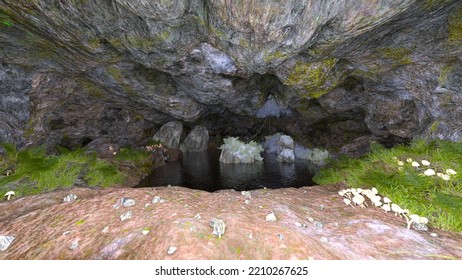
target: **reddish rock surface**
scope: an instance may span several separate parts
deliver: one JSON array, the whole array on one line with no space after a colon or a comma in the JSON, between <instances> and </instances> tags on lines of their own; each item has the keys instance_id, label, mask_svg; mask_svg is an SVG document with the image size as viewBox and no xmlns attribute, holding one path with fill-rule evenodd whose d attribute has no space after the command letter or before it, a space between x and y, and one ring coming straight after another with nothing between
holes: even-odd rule
<instances>
[{"instance_id":1,"label":"reddish rock surface","mask_svg":"<svg viewBox=\"0 0 462 280\"><path fill-rule=\"evenodd\" d=\"M0 259L462 259L462 234L447 232L431 228L426 232L407 230L405 220L377 208L353 208L344 204L337 192L340 186L326 187L309 187L272 190L264 189L251 191L250 199L233 190L225 190L213 193L176 187L132 189L128 188L98 189L74 188L0 203L0 235L11 235L16 237L8 249L0 253ZM209 222L214 218L222 219L226 224L226 232L220 239L213 234ZM137 202L135 206L114 208L120 201L122 197L131 198ZM75 202L63 203L62 198L71 192L79 196ZM278 220L274 222L267 222L264 217L273 210ZM133 211L131 219L121 221L120 216L129 210ZM151 204L153 196L160 196L166 202ZM172 256L166 252L171 245L178 248ZM71 244L78 242L78 248L70 249ZM101 231L108 225L107 234ZM142 231L147 229L149 233L143 236ZM249 205L244 200L251 200ZM199 213L201 218L194 218ZM436 238L430 233L437 233Z\"/></svg>"}]
</instances>

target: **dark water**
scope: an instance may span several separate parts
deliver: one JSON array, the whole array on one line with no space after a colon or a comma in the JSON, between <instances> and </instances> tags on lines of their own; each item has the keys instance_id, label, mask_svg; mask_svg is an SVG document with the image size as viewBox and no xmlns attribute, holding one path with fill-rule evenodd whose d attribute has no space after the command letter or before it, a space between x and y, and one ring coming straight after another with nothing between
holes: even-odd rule
<instances>
[{"instance_id":1,"label":"dark water","mask_svg":"<svg viewBox=\"0 0 462 280\"><path fill-rule=\"evenodd\" d=\"M183 158L175 162L171 162L156 169L139 184L138 187L167 186L166 185L189 187L187 188L199 189L211 192L222 189L247 190L257 189L265 187L270 188L299 187L304 186L313 185L312 178L315 172L315 167L306 161L298 160L294 163L283 163L276 161L276 154L265 154L263 162L258 162L250 164L224 164L219 162L219 158L221 150L215 149L210 149L205 152L184 153Z\"/></svg>"}]
</instances>

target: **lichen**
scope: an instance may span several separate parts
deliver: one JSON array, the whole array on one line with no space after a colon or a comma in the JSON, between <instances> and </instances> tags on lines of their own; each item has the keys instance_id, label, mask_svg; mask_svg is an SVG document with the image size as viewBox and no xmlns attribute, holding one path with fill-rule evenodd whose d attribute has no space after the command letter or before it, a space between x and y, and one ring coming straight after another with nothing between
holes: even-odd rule
<instances>
[{"instance_id":1,"label":"lichen","mask_svg":"<svg viewBox=\"0 0 462 280\"><path fill-rule=\"evenodd\" d=\"M286 60L289 56L288 54L278 50L279 51L271 52L265 51L264 54L263 59L265 63L269 63L276 60L281 61Z\"/></svg>"},{"instance_id":2,"label":"lichen","mask_svg":"<svg viewBox=\"0 0 462 280\"><path fill-rule=\"evenodd\" d=\"M462 40L462 6L451 12L448 18L448 41L451 43L457 42Z\"/></svg>"},{"instance_id":3,"label":"lichen","mask_svg":"<svg viewBox=\"0 0 462 280\"><path fill-rule=\"evenodd\" d=\"M132 95L132 96L136 94L134 90L129 84L125 82L121 71L118 67L110 65L106 67L106 69L107 73L114 78L115 81L124 89L127 94Z\"/></svg>"},{"instance_id":4,"label":"lichen","mask_svg":"<svg viewBox=\"0 0 462 280\"><path fill-rule=\"evenodd\" d=\"M447 82L449 73L453 71L454 67L454 65L452 64L448 64L443 67L442 68L439 76L438 79L439 84L444 86Z\"/></svg>"},{"instance_id":5,"label":"lichen","mask_svg":"<svg viewBox=\"0 0 462 280\"><path fill-rule=\"evenodd\" d=\"M439 121L435 121L431 124L430 128L430 132L433 133L436 131L440 123Z\"/></svg>"},{"instance_id":6,"label":"lichen","mask_svg":"<svg viewBox=\"0 0 462 280\"><path fill-rule=\"evenodd\" d=\"M101 89L96 85L87 80L81 79L80 78L77 82L82 88L86 94L97 99L102 99L106 97L106 96L103 90Z\"/></svg>"},{"instance_id":7,"label":"lichen","mask_svg":"<svg viewBox=\"0 0 462 280\"><path fill-rule=\"evenodd\" d=\"M379 49L379 53L382 54L383 58L390 60L393 62L393 67L398 66L410 64L412 63L412 59L411 59L410 55L412 52L410 49L402 47L385 47Z\"/></svg>"},{"instance_id":8,"label":"lichen","mask_svg":"<svg viewBox=\"0 0 462 280\"><path fill-rule=\"evenodd\" d=\"M308 63L298 61L293 69L287 78L283 83L288 86L298 87L302 87L305 91L306 95L302 97L314 98L318 98L330 91L335 85L329 85L326 83L328 79L330 73L337 61L334 57L326 60L318 62Z\"/></svg>"}]
</instances>

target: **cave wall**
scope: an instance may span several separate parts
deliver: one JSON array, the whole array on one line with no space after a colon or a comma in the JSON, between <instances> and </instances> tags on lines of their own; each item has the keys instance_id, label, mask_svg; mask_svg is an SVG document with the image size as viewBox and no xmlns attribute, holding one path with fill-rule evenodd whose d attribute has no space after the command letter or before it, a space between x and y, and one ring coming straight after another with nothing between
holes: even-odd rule
<instances>
[{"instance_id":1,"label":"cave wall","mask_svg":"<svg viewBox=\"0 0 462 280\"><path fill-rule=\"evenodd\" d=\"M121 145L144 144L160 125L174 119L181 120L188 129L199 123L206 125L215 137L230 134L242 136L280 131L291 134L296 140L309 146L321 146L335 151L364 149L364 143L373 140L391 145L419 137L462 141L462 2L457 0L425 1L410 0L344 1L235 1L181 0L173 1L71 0L63 1L41 0L0 0L0 141L14 142L20 146L35 143L73 147L83 146L93 141L113 142Z\"/></svg>"}]
</instances>

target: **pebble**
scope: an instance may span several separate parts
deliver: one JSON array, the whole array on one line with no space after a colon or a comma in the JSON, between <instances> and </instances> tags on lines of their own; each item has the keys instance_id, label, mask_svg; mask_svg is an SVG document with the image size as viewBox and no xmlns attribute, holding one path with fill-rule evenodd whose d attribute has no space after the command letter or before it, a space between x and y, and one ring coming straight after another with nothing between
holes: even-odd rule
<instances>
[{"instance_id":1,"label":"pebble","mask_svg":"<svg viewBox=\"0 0 462 280\"><path fill-rule=\"evenodd\" d=\"M105 226L101 232L104 233L108 233L109 232L109 228L107 225L106 228Z\"/></svg>"},{"instance_id":2,"label":"pebble","mask_svg":"<svg viewBox=\"0 0 462 280\"><path fill-rule=\"evenodd\" d=\"M197 228L195 227L197 226L192 226L188 229L192 232L195 232Z\"/></svg>"},{"instance_id":3,"label":"pebble","mask_svg":"<svg viewBox=\"0 0 462 280\"><path fill-rule=\"evenodd\" d=\"M250 200L245 200L244 203L246 204L250 204L251 203Z\"/></svg>"},{"instance_id":4,"label":"pebble","mask_svg":"<svg viewBox=\"0 0 462 280\"><path fill-rule=\"evenodd\" d=\"M6 236L0 235L0 250L3 251L7 250L8 248L15 238L14 236Z\"/></svg>"},{"instance_id":5,"label":"pebble","mask_svg":"<svg viewBox=\"0 0 462 280\"><path fill-rule=\"evenodd\" d=\"M326 243L328 242L328 238L326 237L321 237L320 240L321 242Z\"/></svg>"},{"instance_id":6,"label":"pebble","mask_svg":"<svg viewBox=\"0 0 462 280\"><path fill-rule=\"evenodd\" d=\"M79 244L78 240L74 240L69 247L69 249L73 251L77 249L79 245Z\"/></svg>"},{"instance_id":7,"label":"pebble","mask_svg":"<svg viewBox=\"0 0 462 280\"><path fill-rule=\"evenodd\" d=\"M302 224L299 222L295 222L296 227L302 227Z\"/></svg>"},{"instance_id":8,"label":"pebble","mask_svg":"<svg viewBox=\"0 0 462 280\"><path fill-rule=\"evenodd\" d=\"M325 209L325 205L321 204L320 207L321 210L324 210Z\"/></svg>"},{"instance_id":9,"label":"pebble","mask_svg":"<svg viewBox=\"0 0 462 280\"><path fill-rule=\"evenodd\" d=\"M111 206L115 209L118 209L119 207L119 205L115 204L117 205L113 205Z\"/></svg>"},{"instance_id":10,"label":"pebble","mask_svg":"<svg viewBox=\"0 0 462 280\"><path fill-rule=\"evenodd\" d=\"M323 228L323 226L322 222L317 221L317 222L314 223L314 225L318 228Z\"/></svg>"},{"instance_id":11,"label":"pebble","mask_svg":"<svg viewBox=\"0 0 462 280\"><path fill-rule=\"evenodd\" d=\"M422 223L413 223L412 226L415 230L420 231L428 231L428 226L426 224Z\"/></svg>"},{"instance_id":12,"label":"pebble","mask_svg":"<svg viewBox=\"0 0 462 280\"><path fill-rule=\"evenodd\" d=\"M195 215L194 218L197 219L201 219L201 215L199 213Z\"/></svg>"},{"instance_id":13,"label":"pebble","mask_svg":"<svg viewBox=\"0 0 462 280\"><path fill-rule=\"evenodd\" d=\"M74 202L77 198L78 197L74 194L70 194L66 196L63 199L63 203L67 203Z\"/></svg>"},{"instance_id":14,"label":"pebble","mask_svg":"<svg viewBox=\"0 0 462 280\"><path fill-rule=\"evenodd\" d=\"M226 226L223 220L217 219L215 218L210 221L210 225L213 229L213 230L212 234L216 235L219 239L225 232Z\"/></svg>"},{"instance_id":15,"label":"pebble","mask_svg":"<svg viewBox=\"0 0 462 280\"><path fill-rule=\"evenodd\" d=\"M69 235L71 232L72 231L65 231L65 233L64 231L62 235L65 236Z\"/></svg>"},{"instance_id":16,"label":"pebble","mask_svg":"<svg viewBox=\"0 0 462 280\"><path fill-rule=\"evenodd\" d=\"M266 217L266 221L272 222L276 222L277 220L277 219L273 211L271 211Z\"/></svg>"},{"instance_id":17,"label":"pebble","mask_svg":"<svg viewBox=\"0 0 462 280\"><path fill-rule=\"evenodd\" d=\"M135 205L136 203L134 199L126 198L122 198L121 200L121 204L125 207L130 207Z\"/></svg>"},{"instance_id":18,"label":"pebble","mask_svg":"<svg viewBox=\"0 0 462 280\"><path fill-rule=\"evenodd\" d=\"M131 218L132 217L132 213L133 212L129 211L125 213L120 216L120 220L123 221L124 221Z\"/></svg>"},{"instance_id":19,"label":"pebble","mask_svg":"<svg viewBox=\"0 0 462 280\"><path fill-rule=\"evenodd\" d=\"M241 194L246 197L250 199L251 199L251 195L250 191L241 191Z\"/></svg>"},{"instance_id":20,"label":"pebble","mask_svg":"<svg viewBox=\"0 0 462 280\"><path fill-rule=\"evenodd\" d=\"M188 208L189 206L190 205L186 204L185 203L184 208Z\"/></svg>"},{"instance_id":21,"label":"pebble","mask_svg":"<svg viewBox=\"0 0 462 280\"><path fill-rule=\"evenodd\" d=\"M159 197L160 196L155 196L152 201L152 204L160 203L164 203L165 201L166 200Z\"/></svg>"},{"instance_id":22,"label":"pebble","mask_svg":"<svg viewBox=\"0 0 462 280\"><path fill-rule=\"evenodd\" d=\"M308 221L310 222L314 222L314 218L310 217L308 217Z\"/></svg>"},{"instance_id":23,"label":"pebble","mask_svg":"<svg viewBox=\"0 0 462 280\"><path fill-rule=\"evenodd\" d=\"M147 230L143 230L142 233L144 235L146 235L151 231Z\"/></svg>"},{"instance_id":24,"label":"pebble","mask_svg":"<svg viewBox=\"0 0 462 280\"><path fill-rule=\"evenodd\" d=\"M284 240L285 238L283 234L277 234L277 236L280 240Z\"/></svg>"},{"instance_id":25,"label":"pebble","mask_svg":"<svg viewBox=\"0 0 462 280\"><path fill-rule=\"evenodd\" d=\"M168 248L167 253L168 255L172 255L173 254L177 251L177 247L172 246Z\"/></svg>"},{"instance_id":26,"label":"pebble","mask_svg":"<svg viewBox=\"0 0 462 280\"><path fill-rule=\"evenodd\" d=\"M145 206L146 209L149 205L149 203L146 203Z\"/></svg>"},{"instance_id":27,"label":"pebble","mask_svg":"<svg viewBox=\"0 0 462 280\"><path fill-rule=\"evenodd\" d=\"M253 240L253 235L251 232L249 235L248 233L248 238L252 240Z\"/></svg>"},{"instance_id":28,"label":"pebble","mask_svg":"<svg viewBox=\"0 0 462 280\"><path fill-rule=\"evenodd\" d=\"M433 237L437 237L439 235L436 233L431 233L430 235Z\"/></svg>"},{"instance_id":29,"label":"pebble","mask_svg":"<svg viewBox=\"0 0 462 280\"><path fill-rule=\"evenodd\" d=\"M337 223L336 221L333 225L336 227L340 226L339 225L338 221Z\"/></svg>"}]
</instances>

